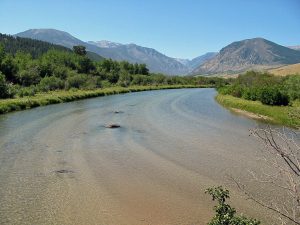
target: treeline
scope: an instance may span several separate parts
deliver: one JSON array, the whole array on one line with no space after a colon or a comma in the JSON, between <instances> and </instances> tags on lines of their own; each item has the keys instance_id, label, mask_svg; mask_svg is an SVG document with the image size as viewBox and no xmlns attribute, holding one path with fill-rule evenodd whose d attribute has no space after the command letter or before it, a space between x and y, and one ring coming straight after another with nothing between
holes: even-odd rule
<instances>
[{"instance_id":1,"label":"treeline","mask_svg":"<svg viewBox=\"0 0 300 225\"><path fill-rule=\"evenodd\" d=\"M238 78L232 80L231 84L223 86L218 88L219 93L232 95L232 96L254 101L258 100L267 105L288 105L292 103L295 99L300 99L300 75L292 75L284 77L276 76L272 75L268 73L265 73L250 71L242 75L238 76Z\"/></svg>"},{"instance_id":2,"label":"treeline","mask_svg":"<svg viewBox=\"0 0 300 225\"><path fill-rule=\"evenodd\" d=\"M32 39L28 38L15 37L10 35L2 34L0 32L0 42L4 47L5 52L14 55L18 52L21 52L28 53L34 58L36 58L47 52L48 50L53 49L64 51L68 51L71 52L71 50L65 47L58 45L53 44L46 42Z\"/></svg>"},{"instance_id":3,"label":"treeline","mask_svg":"<svg viewBox=\"0 0 300 225\"><path fill-rule=\"evenodd\" d=\"M7 52L6 47L2 44L0 47L0 98L11 98L17 96L30 96L34 95L38 92L44 92L63 89L85 89L89 90L103 87L118 86L126 87L132 85L167 85L196 84L203 85L207 84L212 85L220 85L224 83L223 79L217 78L210 78L180 77L176 76L172 77L165 76L161 74L151 74L145 64L133 64L125 61L119 62L108 59L95 62L86 56L87 52L83 46L74 46L73 51L68 51L55 49L51 49L35 59L30 53L19 51L14 54Z\"/></svg>"}]
</instances>

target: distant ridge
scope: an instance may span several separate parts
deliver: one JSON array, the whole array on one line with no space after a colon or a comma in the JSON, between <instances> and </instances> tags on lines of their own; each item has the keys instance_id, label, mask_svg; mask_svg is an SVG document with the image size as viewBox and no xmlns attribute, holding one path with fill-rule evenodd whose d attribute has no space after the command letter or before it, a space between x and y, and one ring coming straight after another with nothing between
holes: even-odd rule
<instances>
[{"instance_id":1,"label":"distant ridge","mask_svg":"<svg viewBox=\"0 0 300 225\"><path fill-rule=\"evenodd\" d=\"M288 46L288 48L296 50L300 50L300 45L297 45L293 46Z\"/></svg>"},{"instance_id":2,"label":"distant ridge","mask_svg":"<svg viewBox=\"0 0 300 225\"><path fill-rule=\"evenodd\" d=\"M209 74L228 73L232 73L241 72L252 69L262 69L278 67L282 65L293 64L300 62L300 52L277 44L262 38L255 38L234 42L227 46L222 49L217 55L194 70L192 74Z\"/></svg>"},{"instance_id":3,"label":"distant ridge","mask_svg":"<svg viewBox=\"0 0 300 225\"><path fill-rule=\"evenodd\" d=\"M54 29L31 29L26 31L15 34L15 36L23 37L40 40L67 47L71 48L75 45L81 45L85 46L88 51L96 53L106 58L111 58L120 61L124 60L128 61L132 63L146 63L151 72L158 72L167 74L172 75L182 75L186 74L190 71L186 66L172 58L165 55L159 52L154 49L140 46L133 44L129 44L125 45L117 43L107 41L85 42L79 39L74 37L67 32Z\"/></svg>"}]
</instances>

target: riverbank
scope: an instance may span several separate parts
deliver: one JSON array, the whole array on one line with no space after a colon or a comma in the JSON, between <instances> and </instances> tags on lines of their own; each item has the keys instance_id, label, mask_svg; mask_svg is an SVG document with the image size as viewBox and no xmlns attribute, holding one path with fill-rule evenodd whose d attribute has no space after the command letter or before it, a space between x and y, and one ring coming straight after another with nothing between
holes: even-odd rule
<instances>
[{"instance_id":1,"label":"riverbank","mask_svg":"<svg viewBox=\"0 0 300 225\"><path fill-rule=\"evenodd\" d=\"M248 117L265 121L272 123L283 125L295 128L300 128L300 105L296 103L293 103L293 106L274 106L264 105L258 101L251 101L227 95L218 94L215 99L222 105L237 113L244 115Z\"/></svg>"},{"instance_id":2,"label":"riverbank","mask_svg":"<svg viewBox=\"0 0 300 225\"><path fill-rule=\"evenodd\" d=\"M165 85L163 86L142 86L120 87L113 87L100 89L90 90L60 91L55 91L44 93L39 93L34 96L21 97L10 99L0 99L0 114L8 113L9 112L23 110L46 105L55 104L89 98L103 96L118 94L133 92L147 91L152 90L169 89L192 88L205 88L210 86L188 85Z\"/></svg>"}]
</instances>

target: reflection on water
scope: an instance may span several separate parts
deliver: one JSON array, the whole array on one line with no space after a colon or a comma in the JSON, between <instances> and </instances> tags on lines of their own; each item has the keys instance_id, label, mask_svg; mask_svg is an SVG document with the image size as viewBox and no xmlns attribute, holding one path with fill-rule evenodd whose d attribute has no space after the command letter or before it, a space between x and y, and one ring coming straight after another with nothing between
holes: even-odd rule
<instances>
[{"instance_id":1,"label":"reflection on water","mask_svg":"<svg viewBox=\"0 0 300 225\"><path fill-rule=\"evenodd\" d=\"M257 126L255 121L234 115L218 105L214 100L215 91L211 89L182 89L180 90L165 90L110 96L38 108L26 111L7 114L0 117L0 224L103 224L107 225L126 224L205 224L212 215L212 204L209 197L204 195L205 188L226 182L225 174L231 174L242 177L250 170L259 166L255 158L257 150L255 140L249 136L248 129ZM236 195L233 199L238 207L249 214L263 216L264 212L249 203L245 204L244 200ZM111 123L121 124L121 129L105 129L105 125Z\"/></svg>"}]
</instances>

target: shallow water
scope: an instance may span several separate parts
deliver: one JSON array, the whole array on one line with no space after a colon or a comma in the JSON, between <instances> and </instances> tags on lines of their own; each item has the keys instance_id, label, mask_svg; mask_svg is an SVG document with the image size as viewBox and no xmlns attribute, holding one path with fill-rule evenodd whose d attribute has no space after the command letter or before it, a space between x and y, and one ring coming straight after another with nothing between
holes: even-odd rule
<instances>
[{"instance_id":1,"label":"shallow water","mask_svg":"<svg viewBox=\"0 0 300 225\"><path fill-rule=\"evenodd\" d=\"M256 139L249 137L249 129L258 125L256 121L232 114L214 101L215 89L181 89L179 90L163 90L102 97L74 102L47 106L25 111L12 113L0 116L0 224L75 224L120 225L151 224L155 225L164 224L205 224L212 215L213 204L209 196L204 194L205 189L213 185L228 184L227 174L246 179L247 170L261 167L256 159L257 149ZM233 203L242 212L266 219L266 212L246 201L232 187ZM116 123L122 126L118 129L106 129L105 124Z\"/></svg>"}]
</instances>

